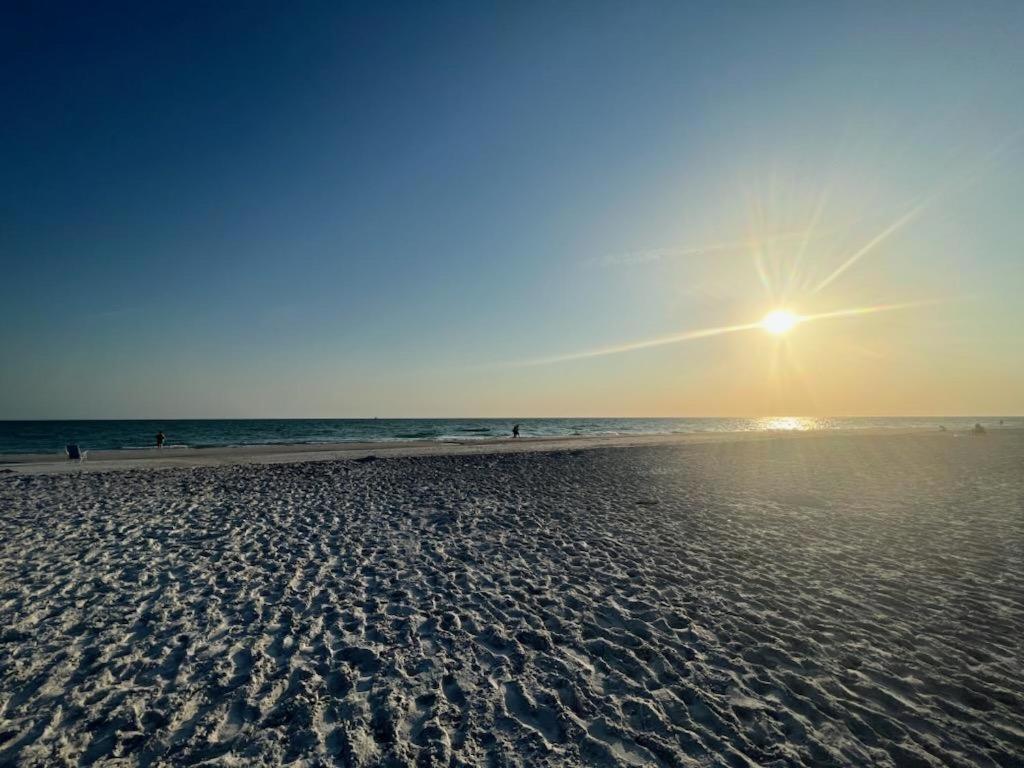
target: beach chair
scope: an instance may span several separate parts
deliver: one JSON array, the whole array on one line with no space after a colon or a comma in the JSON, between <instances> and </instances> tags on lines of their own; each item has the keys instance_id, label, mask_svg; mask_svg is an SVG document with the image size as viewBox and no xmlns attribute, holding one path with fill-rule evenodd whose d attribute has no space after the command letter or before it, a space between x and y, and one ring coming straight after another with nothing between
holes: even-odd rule
<instances>
[{"instance_id":1,"label":"beach chair","mask_svg":"<svg viewBox=\"0 0 1024 768\"><path fill-rule=\"evenodd\" d=\"M66 447L67 456L69 460L76 460L80 461L85 460L88 451L82 451L77 444L67 444Z\"/></svg>"}]
</instances>

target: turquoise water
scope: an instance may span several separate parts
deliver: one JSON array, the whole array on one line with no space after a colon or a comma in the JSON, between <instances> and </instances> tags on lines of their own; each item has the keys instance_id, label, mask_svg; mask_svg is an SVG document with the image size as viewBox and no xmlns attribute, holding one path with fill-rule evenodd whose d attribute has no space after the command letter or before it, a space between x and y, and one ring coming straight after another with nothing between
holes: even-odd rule
<instances>
[{"instance_id":1,"label":"turquoise water","mask_svg":"<svg viewBox=\"0 0 1024 768\"><path fill-rule=\"evenodd\" d=\"M58 453L71 441L88 450L102 450L153 447L158 430L166 434L166 446L206 447L247 445L417 440L464 441L509 436L514 423L520 423L523 437L662 434L733 431L881 428L918 428L964 430L979 422L991 428L999 428L1000 417L911 417L829 418L775 417L750 419L738 418L607 419L589 418L538 419L298 419L31 421L0 421L0 453ZM1003 427L1024 427L1024 417L1002 417Z\"/></svg>"}]
</instances>

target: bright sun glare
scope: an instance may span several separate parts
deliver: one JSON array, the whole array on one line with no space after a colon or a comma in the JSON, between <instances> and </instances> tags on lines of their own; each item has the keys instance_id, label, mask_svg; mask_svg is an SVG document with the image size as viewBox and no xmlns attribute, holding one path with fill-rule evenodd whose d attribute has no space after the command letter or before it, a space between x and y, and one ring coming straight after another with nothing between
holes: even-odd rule
<instances>
[{"instance_id":1,"label":"bright sun glare","mask_svg":"<svg viewBox=\"0 0 1024 768\"><path fill-rule=\"evenodd\" d=\"M784 334L790 330L797 324L799 320L798 316L787 310L780 309L771 312L765 316L761 322L761 326L768 332L778 335Z\"/></svg>"}]
</instances>

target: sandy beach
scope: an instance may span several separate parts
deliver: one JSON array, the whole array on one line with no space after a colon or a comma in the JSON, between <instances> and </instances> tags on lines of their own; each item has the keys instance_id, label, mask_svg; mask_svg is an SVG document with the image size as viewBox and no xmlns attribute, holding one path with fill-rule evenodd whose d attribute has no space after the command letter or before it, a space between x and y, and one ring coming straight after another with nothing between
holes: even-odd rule
<instances>
[{"instance_id":1,"label":"sandy beach","mask_svg":"<svg viewBox=\"0 0 1024 768\"><path fill-rule=\"evenodd\" d=\"M92 765L815 766L1013 766L1024 752L1024 432L1008 430L983 436L913 433L732 436L451 445L351 446L91 458L82 464L32 458L2 467L0 494L0 766Z\"/></svg>"}]
</instances>

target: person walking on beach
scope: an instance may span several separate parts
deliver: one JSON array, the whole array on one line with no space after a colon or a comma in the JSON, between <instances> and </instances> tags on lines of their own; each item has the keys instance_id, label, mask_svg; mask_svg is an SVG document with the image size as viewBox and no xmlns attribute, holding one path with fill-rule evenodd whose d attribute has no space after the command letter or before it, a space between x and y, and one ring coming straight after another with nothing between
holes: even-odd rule
<instances>
[{"instance_id":1,"label":"person walking on beach","mask_svg":"<svg viewBox=\"0 0 1024 768\"><path fill-rule=\"evenodd\" d=\"M520 426L519 424L515 424L513 428L512 433L513 438L519 438L520 436Z\"/></svg>"},{"instance_id":2,"label":"person walking on beach","mask_svg":"<svg viewBox=\"0 0 1024 768\"><path fill-rule=\"evenodd\" d=\"M165 436L163 432L159 431L156 436L156 444L158 448L162 448L165 440Z\"/></svg>"}]
</instances>

